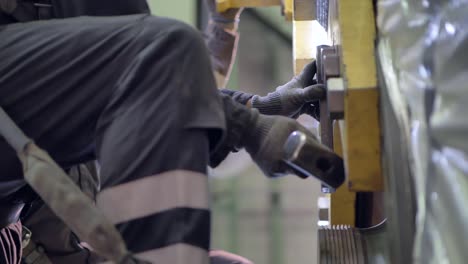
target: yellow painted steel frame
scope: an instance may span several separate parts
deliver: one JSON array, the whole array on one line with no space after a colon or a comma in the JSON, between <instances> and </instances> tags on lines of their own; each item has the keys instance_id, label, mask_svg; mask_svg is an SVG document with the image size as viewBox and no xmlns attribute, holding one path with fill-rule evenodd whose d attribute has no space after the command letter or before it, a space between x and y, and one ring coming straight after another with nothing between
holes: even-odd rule
<instances>
[{"instance_id":1,"label":"yellow painted steel frame","mask_svg":"<svg viewBox=\"0 0 468 264\"><path fill-rule=\"evenodd\" d=\"M281 5L281 0L216 0L217 7L217 11L219 12L223 12L231 8L250 7L272 6L277 6Z\"/></svg>"},{"instance_id":2,"label":"yellow painted steel frame","mask_svg":"<svg viewBox=\"0 0 468 264\"><path fill-rule=\"evenodd\" d=\"M340 37L341 64L346 87L344 107L344 130L343 145L344 155L347 171L347 181L349 189L353 191L383 191L383 182L381 162L381 146L378 104L378 95L374 44L376 36L375 29L375 18L372 0L340 0L338 4L338 18Z\"/></svg>"},{"instance_id":3,"label":"yellow painted steel frame","mask_svg":"<svg viewBox=\"0 0 468 264\"><path fill-rule=\"evenodd\" d=\"M252 7L278 6L283 6L283 10L284 14L286 20L291 21L293 12L293 0L216 0L217 8L217 12L222 12L226 11L231 8Z\"/></svg>"},{"instance_id":4,"label":"yellow painted steel frame","mask_svg":"<svg viewBox=\"0 0 468 264\"><path fill-rule=\"evenodd\" d=\"M336 192L332 193L330 199L329 220L331 225L344 225L355 226L355 215L356 193L350 191L345 184L336 190ZM334 121L333 128L333 133L334 151L343 158L342 139L342 135L340 127L338 121Z\"/></svg>"},{"instance_id":5,"label":"yellow painted steel frame","mask_svg":"<svg viewBox=\"0 0 468 264\"><path fill-rule=\"evenodd\" d=\"M336 193L331 195L331 224L344 224L354 226L356 191L383 191L383 184L381 162L381 149L378 103L377 79L374 53L375 27L375 18L372 0L330 0L329 13L329 29L330 39L340 52L341 58L341 72L345 82L344 121L340 121L340 129L335 125L334 133L335 151L343 154L347 175L346 185L338 189ZM310 43L310 37L314 34L312 24L316 11L302 8L316 5L315 0L216 0L218 11L224 11L230 8L283 5L287 19L295 9L308 11L292 15L293 19L294 59L295 73L299 72L305 64L315 59L315 48Z\"/></svg>"},{"instance_id":6,"label":"yellow painted steel frame","mask_svg":"<svg viewBox=\"0 0 468 264\"><path fill-rule=\"evenodd\" d=\"M383 190L383 182L381 162L381 148L380 127L378 105L378 96L374 42L376 37L375 28L375 18L372 0L330 0L329 17L330 15L329 34L331 39L340 52L341 58L341 70L345 83L344 121L340 121L340 127L334 127L335 152L343 151L343 157L345 161L347 176L346 184L331 195L330 210L330 223L334 225L347 224L355 226L355 213L356 192L360 191L375 192ZM341 136L336 135L339 128Z\"/></svg>"},{"instance_id":7,"label":"yellow painted steel frame","mask_svg":"<svg viewBox=\"0 0 468 264\"><path fill-rule=\"evenodd\" d=\"M383 184L380 149L381 145L378 105L378 96L374 41L376 37L375 32L375 20L372 0L340 0L335 7L339 10L330 13L337 14L338 27L337 32L331 32L334 36L341 54L341 71L344 78L346 88L344 108L343 149L347 172L347 183L350 191L383 191ZM337 27L331 26L331 30Z\"/></svg>"}]
</instances>

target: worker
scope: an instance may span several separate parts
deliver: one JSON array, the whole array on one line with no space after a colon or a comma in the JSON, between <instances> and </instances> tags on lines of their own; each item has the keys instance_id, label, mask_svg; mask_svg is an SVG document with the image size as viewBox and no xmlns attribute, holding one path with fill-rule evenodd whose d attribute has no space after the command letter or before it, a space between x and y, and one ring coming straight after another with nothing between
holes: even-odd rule
<instances>
[{"instance_id":1,"label":"worker","mask_svg":"<svg viewBox=\"0 0 468 264\"><path fill-rule=\"evenodd\" d=\"M102 168L103 192L100 206L106 211L106 198L125 194L125 198L131 197L142 203L146 194L156 201L169 196L156 193L144 194L133 188L141 182L160 190L156 182L168 190L179 190L181 194L199 194L207 191L203 188L209 151L221 161L220 150L245 147L266 173L270 175L281 171L274 166L261 166L266 163L273 164L278 157L264 154L265 143L270 149L276 139L281 140L294 129L304 129L291 120L278 117L266 117L236 104L228 96L217 96L205 46L199 36L190 28L176 21L143 15L108 18L79 18L10 25L0 28L0 103L24 131L66 168L77 163L98 157ZM130 205L121 204L120 213L114 219L130 250L150 260L153 253L158 256L179 255L190 252L190 262L195 263L204 259L209 237L209 213L205 198L196 197L199 201L198 208L168 208L145 213L150 215L126 215ZM10 148L2 141L0 147L0 169L1 175L0 196L4 206L17 205L31 195L22 179L18 161ZM283 113L290 101L283 98L303 98L305 94L295 78L294 82L265 97L227 93L247 100L251 106ZM21 224L15 222L2 230L2 239L18 237ZM5 256L10 263L15 263L15 250L4 247L13 243L3 243ZM171 180L180 177L194 184L177 189ZM54 9L57 14L69 14L59 10L65 5L55 5ZM1 14L2 21L12 22L11 16ZM145 237L148 230L155 231L150 238ZM80 15L81 10L69 16ZM175 225L186 228L174 229ZM181 257L181 263L188 262Z\"/></svg>"},{"instance_id":2,"label":"worker","mask_svg":"<svg viewBox=\"0 0 468 264\"><path fill-rule=\"evenodd\" d=\"M44 263L48 260L54 263L82 263L89 262L96 258L92 252L81 246L69 228L55 216L51 210L45 205L37 201L34 208L23 219L23 224L31 230L34 235L27 244L23 254L23 259L28 263ZM237 41L237 28L241 9L231 9L221 14L217 13L215 10L214 0L207 1L210 12L210 21L205 33L206 40L212 60L215 75L218 86L222 86L227 82L232 63L232 59L235 53L235 48ZM70 174L84 192L94 199L98 191L99 181L93 161L86 164L73 167ZM211 260L217 259L218 262L223 261L251 263L241 257L219 250L212 250L210 253ZM238 97L243 97L245 102L254 96L238 92L234 92L225 90L224 92L231 93L236 93ZM299 111L298 106L290 106L296 114ZM315 69L311 69L308 75L313 75ZM300 106L309 107L310 105L299 103ZM303 76L308 79L312 80L312 76ZM303 84L297 84L296 87L303 86Z\"/></svg>"}]
</instances>

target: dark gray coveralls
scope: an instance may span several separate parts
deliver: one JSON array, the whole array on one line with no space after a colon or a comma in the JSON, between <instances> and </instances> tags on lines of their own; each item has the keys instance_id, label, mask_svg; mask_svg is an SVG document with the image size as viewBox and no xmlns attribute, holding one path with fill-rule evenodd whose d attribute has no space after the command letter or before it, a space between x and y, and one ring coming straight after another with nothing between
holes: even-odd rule
<instances>
[{"instance_id":1,"label":"dark gray coveralls","mask_svg":"<svg viewBox=\"0 0 468 264\"><path fill-rule=\"evenodd\" d=\"M226 129L222 104L217 91L205 45L199 33L181 22L147 15L132 15L111 18L85 17L0 26L0 104L27 135L48 152L64 168L97 158L101 165L103 211L107 200L117 199L122 202L122 210L108 212L132 252L149 255L179 246L188 252L206 252L209 246L210 211L202 196L206 194L206 169L209 162L209 153L217 144ZM23 200L20 194L26 188L19 162L13 150L0 139L0 202L13 203ZM81 12L101 1L68 1L57 1L54 6L70 17L86 14ZM149 196L156 205L151 212L139 210L125 204L128 199L137 203ZM6 263L15 263L13 244L3 243L3 250ZM137 186L149 186L144 193L133 192ZM115 7L129 1L112 1L111 5ZM78 2L85 4L75 9L67 9L71 7ZM1 14L0 21L9 22L10 18ZM16 231L12 228L1 233L0 239L4 242L4 232ZM9 241L18 241L12 233ZM127 216L125 209L131 211ZM69 10L77 12L67 14Z\"/></svg>"}]
</instances>

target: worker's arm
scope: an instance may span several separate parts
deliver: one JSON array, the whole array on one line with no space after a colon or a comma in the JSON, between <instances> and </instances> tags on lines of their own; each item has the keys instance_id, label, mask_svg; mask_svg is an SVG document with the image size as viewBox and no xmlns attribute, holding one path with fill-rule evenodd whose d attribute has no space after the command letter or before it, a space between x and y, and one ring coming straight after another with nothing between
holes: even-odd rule
<instances>
[{"instance_id":1,"label":"worker's arm","mask_svg":"<svg viewBox=\"0 0 468 264\"><path fill-rule=\"evenodd\" d=\"M230 96L236 101L250 108L257 108L261 114L272 115L281 115L296 118L301 114L307 113L318 119L319 114L318 102L325 96L324 86L320 84L317 84L313 78L316 73L316 64L313 62L306 66L300 74L282 86L277 87L275 91L270 93L265 96L254 95L238 91L234 91L226 89L221 90L222 94Z\"/></svg>"},{"instance_id":2,"label":"worker's arm","mask_svg":"<svg viewBox=\"0 0 468 264\"><path fill-rule=\"evenodd\" d=\"M225 87L228 81L237 49L237 44L239 37L239 35L237 31L239 19L242 9L230 9L222 13L217 13L215 0L206 0L206 2L210 15L208 24L204 32L205 41L209 51L214 73L218 87Z\"/></svg>"},{"instance_id":3,"label":"worker's arm","mask_svg":"<svg viewBox=\"0 0 468 264\"><path fill-rule=\"evenodd\" d=\"M226 128L227 133L223 141L213 153L211 153L210 160L212 166L216 167L232 150L245 148L254 161L267 176L272 177L281 176L288 173L289 169L283 160L285 157L285 151L284 146L291 133L295 131L301 131L306 138L306 143L303 147L306 153L312 153L317 157L325 157L331 160L339 159L339 157L327 148L321 145L313 134L293 119L281 116L268 116L259 113L257 109L250 109L236 102L229 96L221 94L226 121Z\"/></svg>"},{"instance_id":4,"label":"worker's arm","mask_svg":"<svg viewBox=\"0 0 468 264\"><path fill-rule=\"evenodd\" d=\"M275 92L270 93L265 96L254 95L238 91L234 91L225 89L221 90L222 94L230 96L236 101L250 108L257 108L260 113L270 115L280 115L297 118L301 113L307 113L317 118L319 114L318 100L322 98L325 94L322 86L315 83L314 79L317 69L315 61L305 67L303 71L297 76L287 83L277 88ZM206 42L211 58L214 73L218 87L225 87L231 71L233 60L236 54L236 49L239 36L237 32L239 19L242 9L230 9L222 13L217 13L215 0L206 0L210 15L209 23L204 33Z\"/></svg>"}]
</instances>

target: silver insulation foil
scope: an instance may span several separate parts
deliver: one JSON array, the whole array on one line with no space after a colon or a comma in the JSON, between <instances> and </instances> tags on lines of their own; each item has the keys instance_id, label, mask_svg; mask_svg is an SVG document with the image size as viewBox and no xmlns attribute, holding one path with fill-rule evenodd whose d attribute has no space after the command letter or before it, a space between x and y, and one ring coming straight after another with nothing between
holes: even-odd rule
<instances>
[{"instance_id":1,"label":"silver insulation foil","mask_svg":"<svg viewBox=\"0 0 468 264\"><path fill-rule=\"evenodd\" d=\"M413 263L468 263L468 211L466 207L468 203L468 1L449 1L423 0L413 1L379 0L377 4L377 13L378 39L377 52L386 94L400 125L394 129L399 129L404 138L395 143L408 142L404 147L408 154L415 201L416 218L407 221L415 221L415 230L413 240L411 257Z\"/></svg>"}]
</instances>

